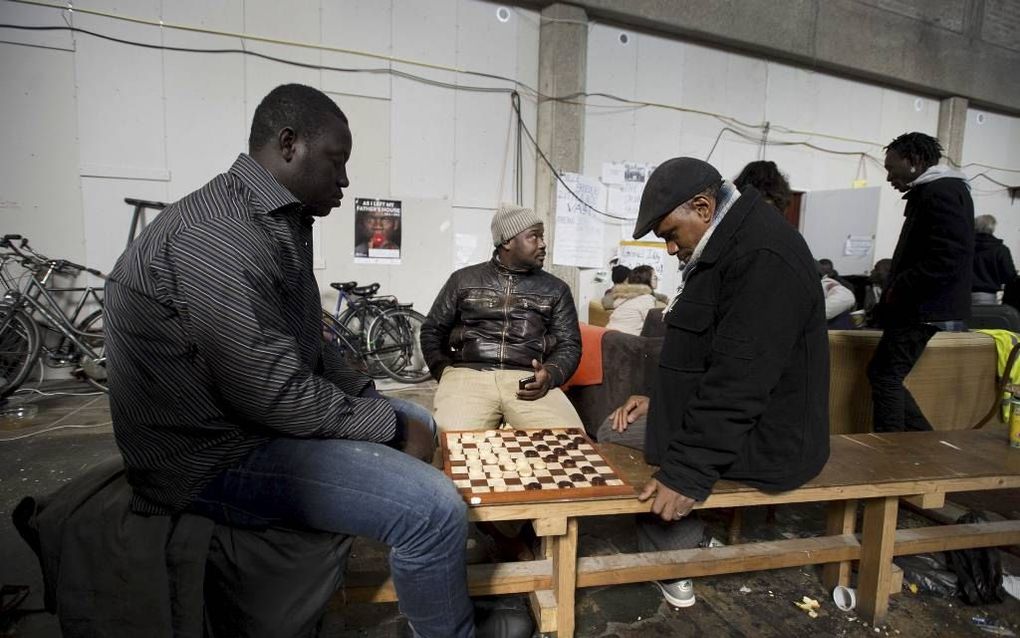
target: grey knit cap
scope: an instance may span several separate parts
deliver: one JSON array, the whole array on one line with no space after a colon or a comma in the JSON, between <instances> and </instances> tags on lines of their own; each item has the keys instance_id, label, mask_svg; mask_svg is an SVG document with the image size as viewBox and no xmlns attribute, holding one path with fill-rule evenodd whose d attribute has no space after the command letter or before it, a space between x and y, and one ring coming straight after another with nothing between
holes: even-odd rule
<instances>
[{"instance_id":1,"label":"grey knit cap","mask_svg":"<svg viewBox=\"0 0 1020 638\"><path fill-rule=\"evenodd\" d=\"M514 237L521 232L535 225L543 223L533 209L521 207L513 204L504 203L499 205L491 221L491 230L494 246L499 246Z\"/></svg>"}]
</instances>

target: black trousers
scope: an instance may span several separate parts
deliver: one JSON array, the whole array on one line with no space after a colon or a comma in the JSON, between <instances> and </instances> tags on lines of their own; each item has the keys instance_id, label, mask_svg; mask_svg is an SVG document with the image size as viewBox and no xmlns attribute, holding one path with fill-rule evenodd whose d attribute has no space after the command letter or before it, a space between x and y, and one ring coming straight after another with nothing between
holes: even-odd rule
<instances>
[{"instance_id":1,"label":"black trousers","mask_svg":"<svg viewBox=\"0 0 1020 638\"><path fill-rule=\"evenodd\" d=\"M931 325L918 323L913 325L885 329L866 372L872 387L873 411L873 428L875 432L914 431L932 430L932 426L923 414L903 382L923 352L927 343L939 329Z\"/></svg>"}]
</instances>

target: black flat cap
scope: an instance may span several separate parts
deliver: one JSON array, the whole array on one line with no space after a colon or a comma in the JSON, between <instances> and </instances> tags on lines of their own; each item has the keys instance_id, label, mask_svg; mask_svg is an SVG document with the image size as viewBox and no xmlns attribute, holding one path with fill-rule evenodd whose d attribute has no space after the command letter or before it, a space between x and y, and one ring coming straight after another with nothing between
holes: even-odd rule
<instances>
[{"instance_id":1,"label":"black flat cap","mask_svg":"<svg viewBox=\"0 0 1020 638\"><path fill-rule=\"evenodd\" d=\"M637 239L644 236L654 228L655 224L681 204L710 187L720 184L723 180L718 171L707 162L689 157L681 157L671 159L659 165L649 178L643 191L633 237Z\"/></svg>"}]
</instances>

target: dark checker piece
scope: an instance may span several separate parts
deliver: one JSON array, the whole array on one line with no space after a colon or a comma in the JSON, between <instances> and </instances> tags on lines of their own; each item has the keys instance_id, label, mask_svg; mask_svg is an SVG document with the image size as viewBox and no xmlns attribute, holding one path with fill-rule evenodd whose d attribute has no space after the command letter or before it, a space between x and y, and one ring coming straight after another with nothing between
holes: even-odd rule
<instances>
[{"instance_id":1,"label":"dark checker piece","mask_svg":"<svg viewBox=\"0 0 1020 638\"><path fill-rule=\"evenodd\" d=\"M529 449L524 451L524 456L530 458L535 458L539 457L539 452L533 449Z\"/></svg>"},{"instance_id":2,"label":"dark checker piece","mask_svg":"<svg viewBox=\"0 0 1020 638\"><path fill-rule=\"evenodd\" d=\"M567 458L561 461L560 463L562 467L571 468L576 467L576 463L573 459Z\"/></svg>"},{"instance_id":3,"label":"dark checker piece","mask_svg":"<svg viewBox=\"0 0 1020 638\"><path fill-rule=\"evenodd\" d=\"M581 434L581 431L577 428L570 428L566 430L566 433L570 435L577 435Z\"/></svg>"},{"instance_id":4,"label":"dark checker piece","mask_svg":"<svg viewBox=\"0 0 1020 638\"><path fill-rule=\"evenodd\" d=\"M574 481L575 482L581 482L586 480L586 477L582 474L576 473L569 476L570 480Z\"/></svg>"},{"instance_id":5,"label":"dark checker piece","mask_svg":"<svg viewBox=\"0 0 1020 638\"><path fill-rule=\"evenodd\" d=\"M552 430L548 429L542 429L540 432L541 435L546 436L551 435L553 434Z\"/></svg>"},{"instance_id":6,"label":"dark checker piece","mask_svg":"<svg viewBox=\"0 0 1020 638\"><path fill-rule=\"evenodd\" d=\"M598 471L593 467L589 466L585 466L581 468L580 468L582 473L585 474L596 474Z\"/></svg>"},{"instance_id":7,"label":"dark checker piece","mask_svg":"<svg viewBox=\"0 0 1020 638\"><path fill-rule=\"evenodd\" d=\"M541 483L536 482L529 482L524 485L526 490L538 490L542 489Z\"/></svg>"},{"instance_id":8,"label":"dark checker piece","mask_svg":"<svg viewBox=\"0 0 1020 638\"><path fill-rule=\"evenodd\" d=\"M595 476L590 479L590 483L593 485L605 485L606 481L603 477L599 476Z\"/></svg>"},{"instance_id":9,"label":"dark checker piece","mask_svg":"<svg viewBox=\"0 0 1020 638\"><path fill-rule=\"evenodd\" d=\"M568 481L561 481L557 483L558 487L566 489L571 489L575 487L574 484ZM604 480L603 483L604 485Z\"/></svg>"}]
</instances>

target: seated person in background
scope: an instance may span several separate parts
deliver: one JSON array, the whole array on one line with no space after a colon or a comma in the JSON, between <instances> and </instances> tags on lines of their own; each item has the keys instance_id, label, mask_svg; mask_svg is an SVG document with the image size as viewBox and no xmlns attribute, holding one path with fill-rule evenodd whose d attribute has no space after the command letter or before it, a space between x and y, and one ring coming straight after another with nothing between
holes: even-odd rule
<instances>
[{"instance_id":1,"label":"seated person in background","mask_svg":"<svg viewBox=\"0 0 1020 638\"><path fill-rule=\"evenodd\" d=\"M870 282L865 291L864 308L870 315L873 308L879 303L882 293L887 286L892 263L892 259L884 258L876 262L869 276Z\"/></svg>"},{"instance_id":2,"label":"seated person in background","mask_svg":"<svg viewBox=\"0 0 1020 638\"><path fill-rule=\"evenodd\" d=\"M613 309L617 301L617 296L621 287L625 286L631 271L627 266L617 264L612 267L611 274L611 279L613 284L602 297L602 306L607 310Z\"/></svg>"},{"instance_id":3,"label":"seated person in background","mask_svg":"<svg viewBox=\"0 0 1020 638\"><path fill-rule=\"evenodd\" d=\"M849 313L854 310L855 300L852 290L833 278L825 274L819 261L819 271L825 303L825 315L829 329L849 329L853 327L850 321Z\"/></svg>"},{"instance_id":4,"label":"seated person in background","mask_svg":"<svg viewBox=\"0 0 1020 638\"><path fill-rule=\"evenodd\" d=\"M994 237L996 218L991 215L980 215L975 218L975 241L972 292L972 304L977 305L993 305L998 303L997 294L1007 284L1016 278L1017 272L1009 249L1000 238Z\"/></svg>"},{"instance_id":5,"label":"seated person in background","mask_svg":"<svg viewBox=\"0 0 1020 638\"><path fill-rule=\"evenodd\" d=\"M581 350L580 333L574 301L566 283L543 270L546 248L543 223L533 210L504 203L496 212L490 225L495 249L491 260L453 272L433 304L421 332L421 348L433 377L440 383L435 398L435 418L440 429L491 429L503 422L522 427L584 427L573 406L559 387L573 374L579 362Z\"/></svg>"},{"instance_id":6,"label":"seated person in background","mask_svg":"<svg viewBox=\"0 0 1020 638\"><path fill-rule=\"evenodd\" d=\"M647 265L642 265L633 269L627 279L626 284L621 285L617 296L618 304L605 328L639 336L649 310L656 307L664 307L665 303L656 296L654 291L658 283L657 275L652 267Z\"/></svg>"},{"instance_id":7,"label":"seated person in background","mask_svg":"<svg viewBox=\"0 0 1020 638\"><path fill-rule=\"evenodd\" d=\"M667 330L650 396L631 396L599 429L598 440L643 449L647 462L660 467L637 498L652 501L651 514L638 518L639 551L695 548L703 538L703 526L696 516L688 517L694 504L707 498L719 478L741 481L769 492L796 488L817 474L828 459L828 342L816 265L802 236L750 185L740 192L707 163L693 158L676 158L660 164L648 180L641 202L634 237L654 231L684 266L684 287L664 316ZM685 608L696 601L690 579L658 583L668 603Z\"/></svg>"}]
</instances>

